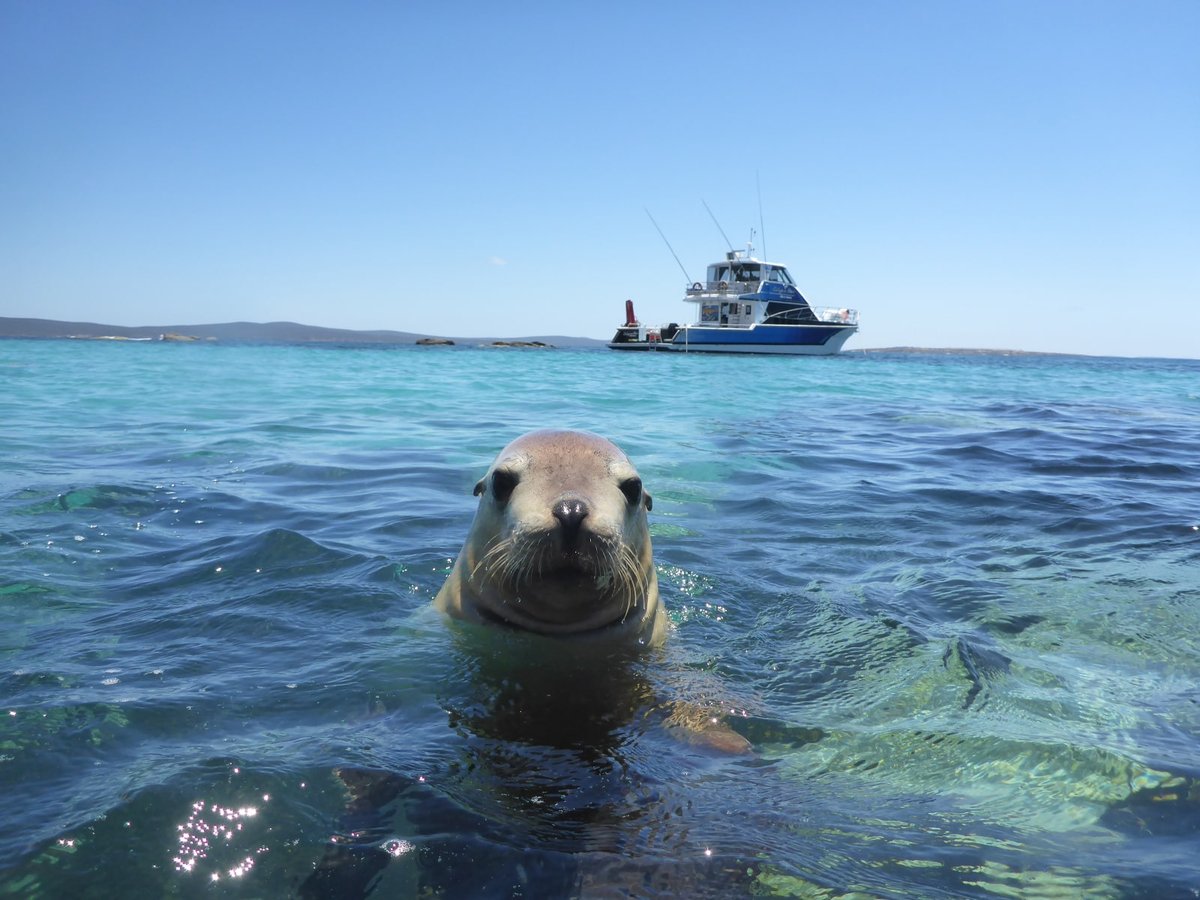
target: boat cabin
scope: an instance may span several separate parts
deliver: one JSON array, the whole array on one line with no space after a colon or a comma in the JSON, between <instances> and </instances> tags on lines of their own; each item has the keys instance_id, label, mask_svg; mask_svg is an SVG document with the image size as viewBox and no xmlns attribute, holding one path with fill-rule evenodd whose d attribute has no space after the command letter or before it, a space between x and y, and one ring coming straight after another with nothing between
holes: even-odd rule
<instances>
[{"instance_id":1,"label":"boat cabin","mask_svg":"<svg viewBox=\"0 0 1200 900\"><path fill-rule=\"evenodd\" d=\"M710 265L707 270L707 286L709 290L720 290L722 285L728 286L737 284L755 288L762 282L775 283L794 287L795 284L785 266L763 262L746 256L740 251L731 251L726 254L726 260Z\"/></svg>"},{"instance_id":2,"label":"boat cabin","mask_svg":"<svg viewBox=\"0 0 1200 900\"><path fill-rule=\"evenodd\" d=\"M753 324L804 324L819 321L807 301L800 293L786 267L754 258L748 251L728 251L724 259L707 267L706 282L693 284L684 298L700 304L698 324L722 326L749 326Z\"/></svg>"}]
</instances>

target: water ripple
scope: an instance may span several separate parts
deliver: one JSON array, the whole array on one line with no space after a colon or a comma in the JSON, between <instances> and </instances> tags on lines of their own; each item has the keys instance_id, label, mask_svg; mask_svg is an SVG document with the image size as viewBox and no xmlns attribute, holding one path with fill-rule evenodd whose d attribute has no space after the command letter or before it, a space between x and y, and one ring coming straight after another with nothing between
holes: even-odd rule
<instances>
[{"instance_id":1,"label":"water ripple","mask_svg":"<svg viewBox=\"0 0 1200 900\"><path fill-rule=\"evenodd\" d=\"M0 490L0 891L27 896L246 894L432 895L693 896L1188 896L1200 873L1195 862L1200 770L1200 549L1198 364L1182 361L852 354L824 361L609 354L4 342ZM462 635L429 610L474 514L472 488L499 447L526 428L583 427L614 437L636 461L656 504L651 518L661 590L673 624L665 653L633 664L563 657L506 635ZM675 706L723 717L755 750L731 759L671 732Z\"/></svg>"}]
</instances>

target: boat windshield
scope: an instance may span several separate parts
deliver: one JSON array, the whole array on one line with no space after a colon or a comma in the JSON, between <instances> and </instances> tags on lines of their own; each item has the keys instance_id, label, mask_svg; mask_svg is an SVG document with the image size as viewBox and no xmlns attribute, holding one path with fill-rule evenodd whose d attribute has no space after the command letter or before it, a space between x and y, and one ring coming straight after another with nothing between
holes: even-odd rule
<instances>
[{"instance_id":1,"label":"boat windshield","mask_svg":"<svg viewBox=\"0 0 1200 900\"><path fill-rule=\"evenodd\" d=\"M771 302L766 305L764 321L771 324L789 324L810 323L818 321L816 317L806 301L801 303L785 302Z\"/></svg>"},{"instance_id":2,"label":"boat windshield","mask_svg":"<svg viewBox=\"0 0 1200 900\"><path fill-rule=\"evenodd\" d=\"M761 274L760 265L756 264L735 264L733 267L734 280L741 283L753 283L761 280Z\"/></svg>"},{"instance_id":3,"label":"boat windshield","mask_svg":"<svg viewBox=\"0 0 1200 900\"><path fill-rule=\"evenodd\" d=\"M781 266L763 265L757 262L751 263L720 263L708 267L708 279L709 284L727 283L754 284L764 280L770 282L791 286L795 284L786 268Z\"/></svg>"}]
</instances>

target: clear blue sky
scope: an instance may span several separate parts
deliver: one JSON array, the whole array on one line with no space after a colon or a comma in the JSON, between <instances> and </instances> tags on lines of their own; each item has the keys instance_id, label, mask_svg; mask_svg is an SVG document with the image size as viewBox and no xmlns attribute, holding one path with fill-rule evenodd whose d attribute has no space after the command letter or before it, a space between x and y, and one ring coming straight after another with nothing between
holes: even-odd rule
<instances>
[{"instance_id":1,"label":"clear blue sky","mask_svg":"<svg viewBox=\"0 0 1200 900\"><path fill-rule=\"evenodd\" d=\"M858 307L863 329L848 347L905 345L1006 348L1115 355L1200 357L1200 2L967 2L891 2L324 3L5 0L0 6L0 315L153 325L275 320L456 335L611 334L629 297L645 321L685 320L684 277L643 211L651 210L694 280L726 247L701 203L706 200L736 246L760 226L755 173L761 181L766 256L786 263L813 304Z\"/></svg>"}]
</instances>

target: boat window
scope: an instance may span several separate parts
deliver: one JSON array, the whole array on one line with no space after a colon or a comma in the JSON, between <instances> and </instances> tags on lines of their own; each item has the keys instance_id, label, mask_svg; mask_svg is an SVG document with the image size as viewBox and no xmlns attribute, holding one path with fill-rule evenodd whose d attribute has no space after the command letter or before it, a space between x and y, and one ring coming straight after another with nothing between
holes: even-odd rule
<instances>
[{"instance_id":1,"label":"boat window","mask_svg":"<svg viewBox=\"0 0 1200 900\"><path fill-rule=\"evenodd\" d=\"M740 265L734 267L735 280L739 282L755 282L759 281L761 277L760 268L758 265Z\"/></svg>"},{"instance_id":2,"label":"boat window","mask_svg":"<svg viewBox=\"0 0 1200 900\"><path fill-rule=\"evenodd\" d=\"M769 302L766 307L765 321L777 324L784 324L816 322L817 320L810 307L805 303Z\"/></svg>"},{"instance_id":3,"label":"boat window","mask_svg":"<svg viewBox=\"0 0 1200 900\"><path fill-rule=\"evenodd\" d=\"M713 265L708 268L708 275L707 279L710 284L716 284L723 281L730 282L730 267L727 265Z\"/></svg>"},{"instance_id":4,"label":"boat window","mask_svg":"<svg viewBox=\"0 0 1200 900\"><path fill-rule=\"evenodd\" d=\"M768 279L769 281L788 285L794 284L788 272L785 268L770 268Z\"/></svg>"}]
</instances>

